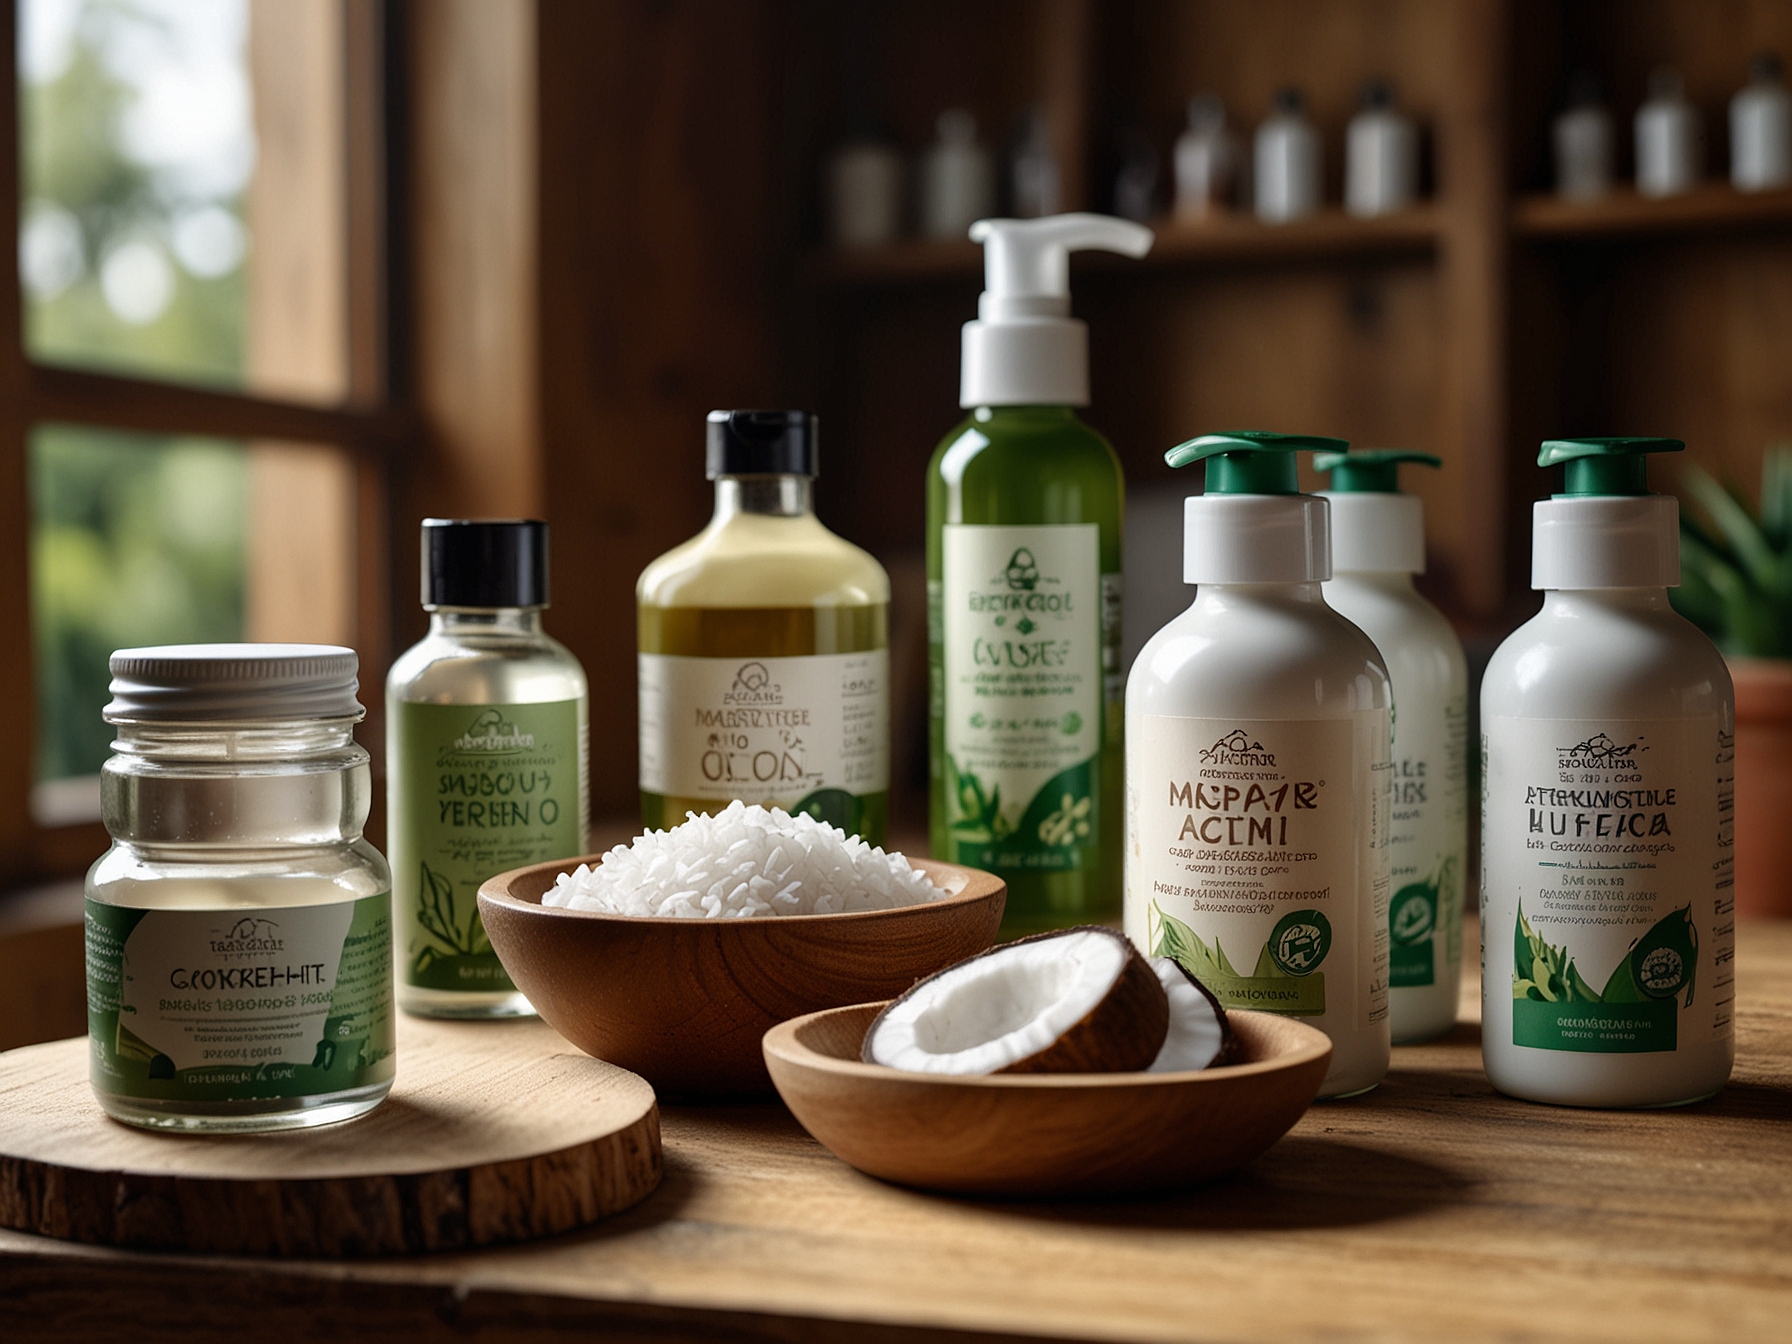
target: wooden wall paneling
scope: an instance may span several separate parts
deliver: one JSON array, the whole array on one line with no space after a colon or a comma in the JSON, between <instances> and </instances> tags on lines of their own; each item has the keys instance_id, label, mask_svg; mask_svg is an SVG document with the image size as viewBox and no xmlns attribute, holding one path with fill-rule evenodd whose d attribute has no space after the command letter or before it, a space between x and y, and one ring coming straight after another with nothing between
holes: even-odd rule
<instances>
[{"instance_id":1,"label":"wooden wall paneling","mask_svg":"<svg viewBox=\"0 0 1792 1344\"><path fill-rule=\"evenodd\" d=\"M250 13L249 52L258 153L247 206L253 246L248 261L247 386L254 392L325 403L341 402L349 392L348 176L346 171L345 62L347 47L343 0L255 0ZM258 442L250 447L246 638L349 645L355 638L355 463L341 452L290 443Z\"/></svg>"},{"instance_id":2,"label":"wooden wall paneling","mask_svg":"<svg viewBox=\"0 0 1792 1344\"><path fill-rule=\"evenodd\" d=\"M704 417L714 407L780 404L791 392L778 367L777 88L773 78L778 12L771 0L725 5L682 0L591 5L572 0L541 0L538 57L540 146L540 378L543 454L555 540L555 609L550 628L582 659L592 683L591 779L595 814L634 813L637 807L633 582L650 559L696 532L709 515L712 490L704 476Z\"/></svg>"},{"instance_id":3,"label":"wooden wall paneling","mask_svg":"<svg viewBox=\"0 0 1792 1344\"><path fill-rule=\"evenodd\" d=\"M544 492L540 444L538 290L537 3L488 4L483 0L413 0L404 7L405 78L410 112L406 150L411 248L410 395L420 420L419 460L406 473L395 546L415 546L417 520L426 515L489 517L541 516ZM425 624L413 603L394 612L397 645L408 643Z\"/></svg>"},{"instance_id":4,"label":"wooden wall paneling","mask_svg":"<svg viewBox=\"0 0 1792 1344\"><path fill-rule=\"evenodd\" d=\"M1438 193L1443 215L1439 268L1445 361L1442 371L1437 449L1446 461L1435 482L1417 483L1427 503L1429 546L1447 568L1446 596L1458 610L1483 619L1497 617L1506 605L1504 554L1507 539L1506 468L1508 237L1506 126L1510 16L1506 0L1464 0L1453 8L1455 23L1444 59L1452 73L1438 105L1436 133Z\"/></svg>"}]
</instances>

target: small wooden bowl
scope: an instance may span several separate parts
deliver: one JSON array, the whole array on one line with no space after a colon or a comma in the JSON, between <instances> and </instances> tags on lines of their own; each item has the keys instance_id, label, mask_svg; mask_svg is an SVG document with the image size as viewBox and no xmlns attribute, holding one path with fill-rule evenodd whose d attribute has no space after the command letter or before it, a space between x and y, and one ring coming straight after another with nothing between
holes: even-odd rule
<instances>
[{"instance_id":1,"label":"small wooden bowl","mask_svg":"<svg viewBox=\"0 0 1792 1344\"><path fill-rule=\"evenodd\" d=\"M951 895L931 903L883 911L742 919L655 918L614 915L541 905L556 876L598 857L535 864L488 879L477 895L484 928L511 978L549 1024L587 1053L642 1075L665 1095L718 1096L771 1091L760 1043L767 1029L786 1019L875 997L894 997L924 976L987 949L994 941L1005 903L1006 885L992 874L932 860L909 861Z\"/></svg>"},{"instance_id":2,"label":"small wooden bowl","mask_svg":"<svg viewBox=\"0 0 1792 1344\"><path fill-rule=\"evenodd\" d=\"M1047 1197L1155 1193L1206 1181L1236 1170L1266 1150L1288 1131L1317 1096L1333 1051L1329 1038L1312 1026L1272 1014L1232 1010L1227 1016L1244 1049L1245 1063L1195 1072L984 1076L961 1078L907 1072L859 1062L863 1036L884 1003L870 1003L815 1013L774 1027L764 1038L764 1053L777 1090L801 1124L838 1157L867 1174L906 1185L959 1194Z\"/></svg>"}]
</instances>

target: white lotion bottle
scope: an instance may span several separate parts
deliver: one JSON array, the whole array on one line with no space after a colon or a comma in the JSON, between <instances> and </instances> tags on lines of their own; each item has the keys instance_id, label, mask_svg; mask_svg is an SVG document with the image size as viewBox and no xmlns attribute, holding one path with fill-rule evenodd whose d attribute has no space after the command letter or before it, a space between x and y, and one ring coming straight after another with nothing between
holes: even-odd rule
<instances>
[{"instance_id":1,"label":"white lotion bottle","mask_svg":"<svg viewBox=\"0 0 1792 1344\"><path fill-rule=\"evenodd\" d=\"M1781 62L1775 54L1763 52L1750 62L1750 82L1732 98L1729 110L1731 134L1731 180L1738 190L1751 192L1783 187L1792 181L1792 98L1784 83Z\"/></svg>"},{"instance_id":2,"label":"white lotion bottle","mask_svg":"<svg viewBox=\"0 0 1792 1344\"><path fill-rule=\"evenodd\" d=\"M1556 117L1552 129L1557 196L1565 200L1584 202L1600 199L1610 191L1613 176L1614 138L1611 115L1602 102L1598 78L1583 70L1571 78L1567 107Z\"/></svg>"},{"instance_id":3,"label":"white lotion bottle","mask_svg":"<svg viewBox=\"0 0 1792 1344\"><path fill-rule=\"evenodd\" d=\"M1179 220L1194 221L1230 210L1240 162L1240 147L1227 128L1225 106L1216 94L1201 94L1191 100L1187 109L1187 127L1177 139L1174 151L1175 200L1174 213Z\"/></svg>"},{"instance_id":4,"label":"white lotion bottle","mask_svg":"<svg viewBox=\"0 0 1792 1344\"><path fill-rule=\"evenodd\" d=\"M931 238L962 238L972 223L992 213L994 202L994 168L988 151L977 141L977 126L972 114L961 109L942 111L937 122L938 141L924 154L920 170L920 211L922 235Z\"/></svg>"},{"instance_id":5,"label":"white lotion bottle","mask_svg":"<svg viewBox=\"0 0 1792 1344\"><path fill-rule=\"evenodd\" d=\"M1319 132L1304 112L1304 98L1298 90L1289 87L1276 94L1273 114L1257 127L1254 145L1254 173L1255 213L1267 223L1284 223L1306 217L1318 211L1322 196L1322 148Z\"/></svg>"},{"instance_id":6,"label":"white lotion bottle","mask_svg":"<svg viewBox=\"0 0 1792 1344\"><path fill-rule=\"evenodd\" d=\"M1396 212L1412 205L1417 193L1419 136L1416 124L1396 108L1392 86L1379 79L1363 87L1360 110L1349 122L1346 139L1345 210L1355 217L1373 217Z\"/></svg>"},{"instance_id":7,"label":"white lotion bottle","mask_svg":"<svg viewBox=\"0 0 1792 1344\"><path fill-rule=\"evenodd\" d=\"M1635 115L1636 187L1641 196L1662 197L1688 192L1696 185L1703 171L1702 128L1697 110L1686 100L1681 75L1670 67L1659 68L1649 76L1649 97Z\"/></svg>"},{"instance_id":8,"label":"white lotion bottle","mask_svg":"<svg viewBox=\"0 0 1792 1344\"><path fill-rule=\"evenodd\" d=\"M1388 787L1391 729L1389 680L1370 637L1327 605L1320 586L1331 574L1327 501L1296 492L1295 451L1343 449L1339 440L1240 431L1200 437L1169 452L1169 463L1207 462L1206 491L1185 502L1184 580L1198 586L1194 603L1147 642L1128 676L1126 707L1125 929L1143 952L1174 957L1230 1008L1283 1012L1326 1031L1335 1051L1320 1096L1343 1097L1375 1087L1388 1069Z\"/></svg>"},{"instance_id":9,"label":"white lotion bottle","mask_svg":"<svg viewBox=\"0 0 1792 1344\"><path fill-rule=\"evenodd\" d=\"M1413 577L1425 569L1424 515L1419 498L1399 491L1397 474L1400 464L1442 465L1432 454L1397 450L1370 450L1316 456L1315 467L1329 474L1333 576L1323 587L1326 602L1369 635L1380 651L1391 679L1394 707L1390 820L1389 989L1392 1038L1396 1044L1429 1039L1449 1030L1457 1022L1467 861L1467 662L1461 642L1445 617L1414 589Z\"/></svg>"},{"instance_id":10,"label":"white lotion bottle","mask_svg":"<svg viewBox=\"0 0 1792 1344\"><path fill-rule=\"evenodd\" d=\"M1734 699L1728 668L1708 638L1670 607L1666 590L1680 579L1677 501L1648 493L1644 453L1682 450L1676 439L1562 439L1543 443L1539 463L1566 466L1564 493L1534 505L1533 587L1545 591L1543 610L1500 645L1486 671L1482 687L1483 817L1481 912L1484 1064L1490 1081L1504 1093L1532 1101L1588 1107L1655 1107L1698 1101L1722 1088L1734 1063L1732 830Z\"/></svg>"}]
</instances>

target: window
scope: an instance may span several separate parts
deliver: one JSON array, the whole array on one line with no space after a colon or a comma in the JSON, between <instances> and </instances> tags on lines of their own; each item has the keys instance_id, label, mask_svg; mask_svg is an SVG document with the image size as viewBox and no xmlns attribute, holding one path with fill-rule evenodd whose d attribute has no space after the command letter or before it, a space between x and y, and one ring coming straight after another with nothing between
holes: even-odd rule
<instances>
[{"instance_id":1,"label":"window","mask_svg":"<svg viewBox=\"0 0 1792 1344\"><path fill-rule=\"evenodd\" d=\"M30 619L31 659L0 673L10 701L34 706L36 752L0 769L0 803L33 819L0 824L0 880L76 868L96 852L97 772L111 737L101 719L111 649L131 644L245 639L287 639L354 644L375 678L384 661L385 473L406 425L385 390L382 58L385 0L13 0L15 99L16 202L19 287L0 290L1 320L15 322L17 341L0 343L0 387L19 391L0 419L0 447L24 467L0 476L0 506L30 524L29 542L0 553L0 599Z\"/></svg>"}]
</instances>

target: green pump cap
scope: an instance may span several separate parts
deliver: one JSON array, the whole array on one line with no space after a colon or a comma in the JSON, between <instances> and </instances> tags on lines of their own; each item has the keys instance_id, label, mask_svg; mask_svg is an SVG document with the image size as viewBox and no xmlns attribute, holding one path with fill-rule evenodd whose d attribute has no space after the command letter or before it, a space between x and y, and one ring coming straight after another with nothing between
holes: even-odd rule
<instances>
[{"instance_id":1,"label":"green pump cap","mask_svg":"<svg viewBox=\"0 0 1792 1344\"><path fill-rule=\"evenodd\" d=\"M1542 443L1537 465L1544 467L1565 465L1564 490L1554 498L1590 496L1633 496L1649 494L1645 454L1684 451L1685 445L1682 440L1654 437L1605 437L1549 440Z\"/></svg>"},{"instance_id":2,"label":"green pump cap","mask_svg":"<svg viewBox=\"0 0 1792 1344\"><path fill-rule=\"evenodd\" d=\"M1345 440L1316 436L1274 433L1266 431L1238 431L1198 436L1166 452L1165 461L1174 468L1201 460L1207 460L1206 494L1245 494L1290 495L1299 494L1295 452L1304 451L1342 454L1349 446Z\"/></svg>"},{"instance_id":3,"label":"green pump cap","mask_svg":"<svg viewBox=\"0 0 1792 1344\"><path fill-rule=\"evenodd\" d=\"M1442 459L1436 455L1419 451L1394 449L1373 449L1347 452L1320 452L1314 456L1315 469L1331 475L1331 490L1335 493L1400 493L1397 473L1399 465L1406 463L1422 464L1434 468L1442 467Z\"/></svg>"}]
</instances>

